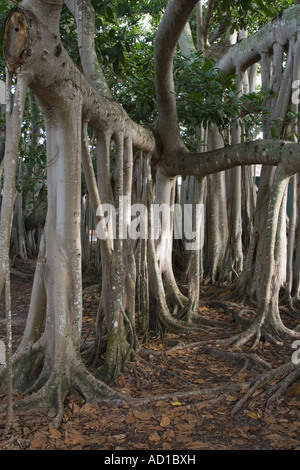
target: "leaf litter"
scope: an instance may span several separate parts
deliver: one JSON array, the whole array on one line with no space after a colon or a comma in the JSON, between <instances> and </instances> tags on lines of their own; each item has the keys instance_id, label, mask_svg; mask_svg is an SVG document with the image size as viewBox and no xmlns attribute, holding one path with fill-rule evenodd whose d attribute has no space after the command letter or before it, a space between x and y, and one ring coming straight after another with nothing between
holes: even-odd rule
<instances>
[{"instance_id":1,"label":"leaf litter","mask_svg":"<svg viewBox=\"0 0 300 470\"><path fill-rule=\"evenodd\" d=\"M245 389L216 396L181 399L180 394L185 391L213 388L229 383L247 383L257 378L257 371L250 368L243 370L236 364L214 357L197 346L199 340L204 340L195 333L189 337L169 333L163 338L153 336L146 345L151 357L138 366L144 370L139 375L139 387L134 363L130 364L113 387L131 398L160 397L169 396L173 398L159 398L155 401L108 406L107 402L96 404L85 403L78 395L67 396L63 421L59 429L53 428L54 409L47 412L33 411L29 414L16 412L13 431L4 438L1 432L5 425L5 416L0 416L0 450L160 450L288 450L300 448L300 383L291 384L286 394L267 407L264 399L259 393L236 414L231 413L232 405L245 393ZM13 304L13 339L15 349L23 334L31 290L31 282L13 278L12 282ZM274 367L280 366L291 351L288 345L260 344L254 352ZM83 335L91 334L91 323L99 297L97 293L88 295L84 302ZM224 322L224 328L234 329L232 323L224 321L224 312L216 307L203 308L201 313L211 319ZM0 303L0 340L5 340L5 318L3 298ZM6 395L0 395L0 402L5 403ZM189 344L197 344L193 347L180 348ZM251 352L245 346L243 352ZM174 372L168 375L165 371Z\"/></svg>"}]
</instances>

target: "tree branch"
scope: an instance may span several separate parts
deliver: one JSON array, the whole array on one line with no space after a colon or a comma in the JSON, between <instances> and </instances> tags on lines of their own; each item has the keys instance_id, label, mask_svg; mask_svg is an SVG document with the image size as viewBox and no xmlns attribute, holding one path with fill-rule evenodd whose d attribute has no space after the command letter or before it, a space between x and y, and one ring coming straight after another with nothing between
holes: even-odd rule
<instances>
[{"instance_id":1,"label":"tree branch","mask_svg":"<svg viewBox=\"0 0 300 470\"><path fill-rule=\"evenodd\" d=\"M300 4L284 11L256 33L232 46L219 62L218 67L221 71L230 75L235 73L237 64L240 66L241 70L245 70L255 63L260 61L261 53L270 51L275 42L285 45L289 42L290 38L298 33L300 24Z\"/></svg>"},{"instance_id":2,"label":"tree branch","mask_svg":"<svg viewBox=\"0 0 300 470\"><path fill-rule=\"evenodd\" d=\"M171 176L181 175L184 176L190 175L202 177L238 166L256 164L260 164L277 166L280 162L284 162L290 174L294 174L300 170L300 144L296 143L279 140L258 140L229 146L219 149L202 153L192 152L182 153L178 152L177 157L173 156L173 162L163 163L163 168L166 175Z\"/></svg>"},{"instance_id":3,"label":"tree branch","mask_svg":"<svg viewBox=\"0 0 300 470\"><path fill-rule=\"evenodd\" d=\"M215 0L209 0L208 3L205 17L204 26L204 44L207 45L208 45L208 38L209 28L213 13L215 2Z\"/></svg>"},{"instance_id":4,"label":"tree branch","mask_svg":"<svg viewBox=\"0 0 300 470\"><path fill-rule=\"evenodd\" d=\"M112 95L107 83L103 72L98 60L95 48L94 36L95 32L95 11L90 1L88 0L65 0L65 3L76 21L77 29L77 33L78 47L80 55L81 63L84 75L89 84L102 95L112 99Z\"/></svg>"},{"instance_id":5,"label":"tree branch","mask_svg":"<svg viewBox=\"0 0 300 470\"><path fill-rule=\"evenodd\" d=\"M165 13L158 28L155 40L155 53L154 62L155 82L158 113L158 130L164 146L167 146L169 150L183 145L180 136L178 125L178 120L174 90L173 71L173 60L178 41L190 14L198 1L196 0L169 0Z\"/></svg>"}]
</instances>

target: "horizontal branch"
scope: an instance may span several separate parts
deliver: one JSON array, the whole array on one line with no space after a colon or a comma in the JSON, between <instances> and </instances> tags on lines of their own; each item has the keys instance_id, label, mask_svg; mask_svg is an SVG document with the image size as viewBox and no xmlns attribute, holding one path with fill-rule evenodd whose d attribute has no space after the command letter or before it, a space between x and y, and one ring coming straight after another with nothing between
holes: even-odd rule
<instances>
[{"instance_id":1,"label":"horizontal branch","mask_svg":"<svg viewBox=\"0 0 300 470\"><path fill-rule=\"evenodd\" d=\"M300 143L289 142L280 140L269 140L258 140L229 146L216 150L200 153L192 152L182 153L178 153L177 158L173 157L173 161L163 162L164 173L170 177L178 175L186 176L191 175L198 177L202 177L238 166L257 164L270 165L277 166L280 162L284 163L287 172L292 175L300 170Z\"/></svg>"},{"instance_id":2,"label":"horizontal branch","mask_svg":"<svg viewBox=\"0 0 300 470\"><path fill-rule=\"evenodd\" d=\"M38 99L43 111L60 108L63 113L66 108L65 103L73 98L73 90L81 90L82 100L82 119L92 127L96 134L109 130L113 136L119 134L132 139L134 147L153 154L155 147L155 140L151 131L134 122L119 103L113 99L98 93L85 78L81 72L74 64L60 41L58 28L59 24L59 18L44 15L44 9L38 0L27 1L23 0L16 9L12 9L5 23L4 51L9 70L18 76L27 75L31 78L28 85ZM64 2L55 0L54 7ZM52 3L47 3L50 13ZM60 11L55 9L56 14ZM81 110L77 109L80 115ZM37 14L41 8L39 16Z\"/></svg>"},{"instance_id":3,"label":"horizontal branch","mask_svg":"<svg viewBox=\"0 0 300 470\"><path fill-rule=\"evenodd\" d=\"M257 32L247 38L232 46L219 62L218 67L221 71L227 74L235 74L237 65L243 70L244 70L260 60L261 53L271 51L274 43L278 43L284 46L286 45L292 36L297 35L300 25L300 5L298 5L285 10L277 15L275 18Z\"/></svg>"}]
</instances>

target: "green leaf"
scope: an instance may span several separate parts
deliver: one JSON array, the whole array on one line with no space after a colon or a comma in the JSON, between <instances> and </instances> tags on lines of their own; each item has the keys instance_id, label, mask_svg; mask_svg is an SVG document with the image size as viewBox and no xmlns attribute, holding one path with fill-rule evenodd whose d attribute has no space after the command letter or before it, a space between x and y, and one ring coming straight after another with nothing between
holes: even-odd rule
<instances>
[{"instance_id":1,"label":"green leaf","mask_svg":"<svg viewBox=\"0 0 300 470\"><path fill-rule=\"evenodd\" d=\"M109 6L108 6L105 8L105 12L107 16L110 20L114 20L114 13L111 7Z\"/></svg>"},{"instance_id":2,"label":"green leaf","mask_svg":"<svg viewBox=\"0 0 300 470\"><path fill-rule=\"evenodd\" d=\"M266 6L262 0L256 0L257 5L265 14L271 18L275 16L275 13Z\"/></svg>"}]
</instances>

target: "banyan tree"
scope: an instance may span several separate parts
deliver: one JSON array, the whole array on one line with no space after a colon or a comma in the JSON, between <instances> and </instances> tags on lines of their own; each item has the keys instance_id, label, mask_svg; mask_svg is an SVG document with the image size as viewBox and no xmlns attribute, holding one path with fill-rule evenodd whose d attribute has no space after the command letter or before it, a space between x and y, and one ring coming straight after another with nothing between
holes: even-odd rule
<instances>
[{"instance_id":1,"label":"banyan tree","mask_svg":"<svg viewBox=\"0 0 300 470\"><path fill-rule=\"evenodd\" d=\"M285 299L293 309L299 308L300 295L299 192L300 149L297 142L299 109L300 7L296 5L282 12L256 33L237 32L235 39L226 35L223 49L214 57L210 43L224 35L222 28L211 39L208 34L214 2L207 2L206 16L202 18L202 3L195 0L169 0L156 34L154 48L154 71L157 117L154 129L135 123L116 100L110 90L96 54L94 40L95 12L89 0L23 0L7 16L4 32L7 96L3 194L0 228L0 290L5 292L8 332L8 352L11 352L10 261L10 241L16 192L15 179L19 156L19 143L26 95L29 89L37 101L44 119L47 150L47 212L37 260L26 326L21 343L13 356L9 355L2 382L5 391L8 385L25 394L24 403L28 406L49 406L57 408L56 424L60 424L65 396L75 390L88 401L120 397L107 383L118 375L130 357L141 350L151 328L160 333L201 331L201 317L198 313L200 280L225 285L227 297L249 302L253 313L252 320L234 337L216 341L221 347L238 346L251 342L254 347L262 337L270 341L292 341L300 337L299 332L287 328L282 322L279 309L280 290L285 289ZM262 138L251 140L245 136L243 119L252 111L244 104L244 114L233 119L226 135L214 122L196 123L194 136L201 135L201 144L191 151L183 141L179 120L173 70L174 58L179 47L191 62L194 50L212 54L218 73L234 76L236 99L243 101L243 96L255 91L259 63L263 100L261 114ZM97 313L94 344L81 355L82 302L81 185L82 171L96 220L101 252L101 297ZM157 207L174 207L176 201L183 214L187 202L194 206L192 233L202 232L201 242L188 249L191 239L182 240L186 250L188 289L184 294L178 286L172 261L176 209L170 212L166 222L155 212ZM61 41L59 23L63 2L76 22L80 67L74 64ZM277 374L285 377L284 387L300 373L297 365L289 361ZM137 237L133 227L132 214L135 204L146 209L139 216L139 227L144 227L144 236ZM198 31L197 45L191 40L188 19L197 7ZM258 193L254 195L252 165L261 165L262 169ZM287 226L286 207L287 189L290 184L292 194L291 207ZM184 177L180 200L176 199L178 176ZM107 208L112 208L115 224L108 221ZM200 218L194 215L197 206L205 207ZM138 330L136 312L143 318ZM104 360L100 362L100 352L105 348ZM262 379L269 380L271 372Z\"/></svg>"}]
</instances>

